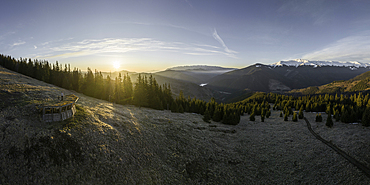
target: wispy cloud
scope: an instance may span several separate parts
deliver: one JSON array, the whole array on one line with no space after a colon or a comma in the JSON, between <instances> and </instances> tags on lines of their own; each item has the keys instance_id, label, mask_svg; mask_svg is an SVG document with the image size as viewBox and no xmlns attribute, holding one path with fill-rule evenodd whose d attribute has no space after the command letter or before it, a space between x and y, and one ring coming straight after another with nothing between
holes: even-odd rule
<instances>
[{"instance_id":1,"label":"wispy cloud","mask_svg":"<svg viewBox=\"0 0 370 185\"><path fill-rule=\"evenodd\" d=\"M302 58L314 60L328 60L349 61L370 62L370 31L360 34L351 36L341 39L330 45L324 48L305 55Z\"/></svg>"},{"instance_id":2,"label":"wispy cloud","mask_svg":"<svg viewBox=\"0 0 370 185\"><path fill-rule=\"evenodd\" d=\"M12 47L22 45L26 43L25 41L19 41L17 42L16 42L11 45Z\"/></svg>"},{"instance_id":3,"label":"wispy cloud","mask_svg":"<svg viewBox=\"0 0 370 185\"><path fill-rule=\"evenodd\" d=\"M223 47L225 52L229 54L231 57L236 58L236 56L234 54L238 52L229 49L221 38L217 33L216 29L214 29L214 31L212 35L216 41L218 41Z\"/></svg>"},{"instance_id":4,"label":"wispy cloud","mask_svg":"<svg viewBox=\"0 0 370 185\"><path fill-rule=\"evenodd\" d=\"M37 49L38 48L35 44L34 47L34 49Z\"/></svg>"},{"instance_id":5,"label":"wispy cloud","mask_svg":"<svg viewBox=\"0 0 370 185\"><path fill-rule=\"evenodd\" d=\"M91 55L113 53L117 54L121 54L131 52L154 52L158 51L165 52L176 52L188 55L222 55L235 58L234 54L235 52L227 48L223 50L216 46L205 44L189 44L181 42L166 42L149 38L106 38L104 39L87 39L77 42L66 43L58 46L51 47L45 52L35 57L40 58L55 58L59 57L66 58L71 57ZM48 43L43 45L48 45Z\"/></svg>"}]
</instances>

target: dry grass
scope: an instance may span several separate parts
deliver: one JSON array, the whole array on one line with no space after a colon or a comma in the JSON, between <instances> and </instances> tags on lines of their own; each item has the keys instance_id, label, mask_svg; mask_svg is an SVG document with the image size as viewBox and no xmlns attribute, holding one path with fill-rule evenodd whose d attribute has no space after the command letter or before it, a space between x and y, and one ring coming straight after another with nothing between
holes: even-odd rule
<instances>
[{"instance_id":1,"label":"dry grass","mask_svg":"<svg viewBox=\"0 0 370 185\"><path fill-rule=\"evenodd\" d=\"M257 116L255 122L250 122L248 116L243 116L239 125L231 126L213 122L209 124L202 121L201 115L187 113L181 114L136 107L118 105L92 98L76 93L80 98L77 104L85 111L82 117L68 120L79 124L72 127L64 126L65 122L48 124L40 121L34 108L38 101L45 101L50 98L55 98L61 93L70 94L71 92L0 68L0 90L4 93L19 93L28 103L22 107L17 104L4 106L0 113L0 162L0 184L147 184L370 184L370 180L355 167L311 135L303 120L284 122L277 111L273 111L271 117L263 122ZM370 166L369 148L368 143L370 130L359 125L351 125L335 122L332 129L327 128L324 123L314 123L314 113L304 114L310 121L314 130L359 160Z\"/></svg>"}]
</instances>

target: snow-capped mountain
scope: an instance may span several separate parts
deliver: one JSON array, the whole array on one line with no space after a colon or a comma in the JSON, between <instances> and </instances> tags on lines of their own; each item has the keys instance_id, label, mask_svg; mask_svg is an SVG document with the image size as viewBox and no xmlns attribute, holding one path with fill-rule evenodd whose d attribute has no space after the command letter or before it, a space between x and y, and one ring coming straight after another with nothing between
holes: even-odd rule
<instances>
[{"instance_id":1,"label":"snow-capped mountain","mask_svg":"<svg viewBox=\"0 0 370 185\"><path fill-rule=\"evenodd\" d=\"M363 67L365 68L370 66L370 64L368 63L363 63L355 61L344 62L338 61L311 61L303 59L293 59L295 60L280 61L276 63L270 64L271 67L288 66L293 66L297 67L302 66L309 66L316 67L327 66L346 67L350 67L352 70L355 66L355 68Z\"/></svg>"}]
</instances>

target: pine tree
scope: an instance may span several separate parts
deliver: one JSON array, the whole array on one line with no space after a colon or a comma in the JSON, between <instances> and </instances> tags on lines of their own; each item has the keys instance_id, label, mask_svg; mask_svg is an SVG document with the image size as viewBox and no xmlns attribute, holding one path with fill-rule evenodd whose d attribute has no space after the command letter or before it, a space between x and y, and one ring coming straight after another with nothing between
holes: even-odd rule
<instances>
[{"instance_id":1,"label":"pine tree","mask_svg":"<svg viewBox=\"0 0 370 185\"><path fill-rule=\"evenodd\" d=\"M316 113L315 122L322 122L322 118L321 113L317 114Z\"/></svg>"},{"instance_id":2,"label":"pine tree","mask_svg":"<svg viewBox=\"0 0 370 185\"><path fill-rule=\"evenodd\" d=\"M175 113L179 112L178 106L176 102L174 100L171 105L171 109L170 107L171 111L171 112Z\"/></svg>"},{"instance_id":3,"label":"pine tree","mask_svg":"<svg viewBox=\"0 0 370 185\"><path fill-rule=\"evenodd\" d=\"M280 113L280 117L283 117L283 113L281 111Z\"/></svg>"},{"instance_id":4,"label":"pine tree","mask_svg":"<svg viewBox=\"0 0 370 185\"><path fill-rule=\"evenodd\" d=\"M262 113L261 118L261 122L264 122L265 117Z\"/></svg>"},{"instance_id":5,"label":"pine tree","mask_svg":"<svg viewBox=\"0 0 370 185\"><path fill-rule=\"evenodd\" d=\"M288 114L285 114L284 117L284 121L288 121Z\"/></svg>"},{"instance_id":6,"label":"pine tree","mask_svg":"<svg viewBox=\"0 0 370 185\"><path fill-rule=\"evenodd\" d=\"M213 115L212 120L216 122L220 122L223 118L223 112L222 112L220 107L219 106L217 107L216 108Z\"/></svg>"},{"instance_id":7,"label":"pine tree","mask_svg":"<svg viewBox=\"0 0 370 185\"><path fill-rule=\"evenodd\" d=\"M250 121L255 121L255 115L253 111L250 115L250 119L249 117Z\"/></svg>"},{"instance_id":8,"label":"pine tree","mask_svg":"<svg viewBox=\"0 0 370 185\"><path fill-rule=\"evenodd\" d=\"M206 123L210 123L211 117L209 110L207 109L205 112L203 117L203 121L208 122Z\"/></svg>"},{"instance_id":9,"label":"pine tree","mask_svg":"<svg viewBox=\"0 0 370 185\"><path fill-rule=\"evenodd\" d=\"M298 113L294 112L292 120L293 122L297 122L298 121L297 114Z\"/></svg>"},{"instance_id":10,"label":"pine tree","mask_svg":"<svg viewBox=\"0 0 370 185\"><path fill-rule=\"evenodd\" d=\"M184 109L182 105L180 104L178 111L180 113L184 113Z\"/></svg>"},{"instance_id":11,"label":"pine tree","mask_svg":"<svg viewBox=\"0 0 370 185\"><path fill-rule=\"evenodd\" d=\"M303 111L303 107L302 105L299 111L298 117L299 119L303 119L304 117Z\"/></svg>"},{"instance_id":12,"label":"pine tree","mask_svg":"<svg viewBox=\"0 0 370 185\"><path fill-rule=\"evenodd\" d=\"M336 121L336 122L340 121L340 115L338 110L337 109L334 113L334 117Z\"/></svg>"},{"instance_id":13,"label":"pine tree","mask_svg":"<svg viewBox=\"0 0 370 185\"><path fill-rule=\"evenodd\" d=\"M333 120L332 122L331 112L329 112L326 122L326 126L330 128L333 126Z\"/></svg>"},{"instance_id":14,"label":"pine tree","mask_svg":"<svg viewBox=\"0 0 370 185\"><path fill-rule=\"evenodd\" d=\"M266 118L269 118L271 115L271 111L269 109L266 115Z\"/></svg>"},{"instance_id":15,"label":"pine tree","mask_svg":"<svg viewBox=\"0 0 370 185\"><path fill-rule=\"evenodd\" d=\"M368 127L366 126L370 126L370 107L366 107L365 112L364 110L363 116L361 122L362 125Z\"/></svg>"}]
</instances>

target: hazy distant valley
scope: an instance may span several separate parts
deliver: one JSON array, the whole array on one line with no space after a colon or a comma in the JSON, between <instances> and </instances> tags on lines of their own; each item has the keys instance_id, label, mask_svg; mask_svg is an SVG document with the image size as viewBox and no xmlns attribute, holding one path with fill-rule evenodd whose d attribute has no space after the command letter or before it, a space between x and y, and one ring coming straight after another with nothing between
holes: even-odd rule
<instances>
[{"instance_id":1,"label":"hazy distant valley","mask_svg":"<svg viewBox=\"0 0 370 185\"><path fill-rule=\"evenodd\" d=\"M211 97L215 97L218 102L230 102L243 99L249 96L252 92L259 91L264 92L287 93L294 89L299 89L314 86L319 86L331 83L335 81L349 80L370 70L366 64L358 63L346 63L327 61L311 61L298 59L289 61L282 61L272 64L255 64L241 69L231 68L226 68L218 66L180 66L153 73L141 73L145 75L153 75L157 80L159 84L171 84L174 95L178 95L180 91L184 92L185 97L196 97L203 100L208 101ZM120 74L129 74L134 84L139 73L123 71ZM113 73L102 73L105 75L110 75L114 78L119 75L117 71Z\"/></svg>"}]
</instances>

